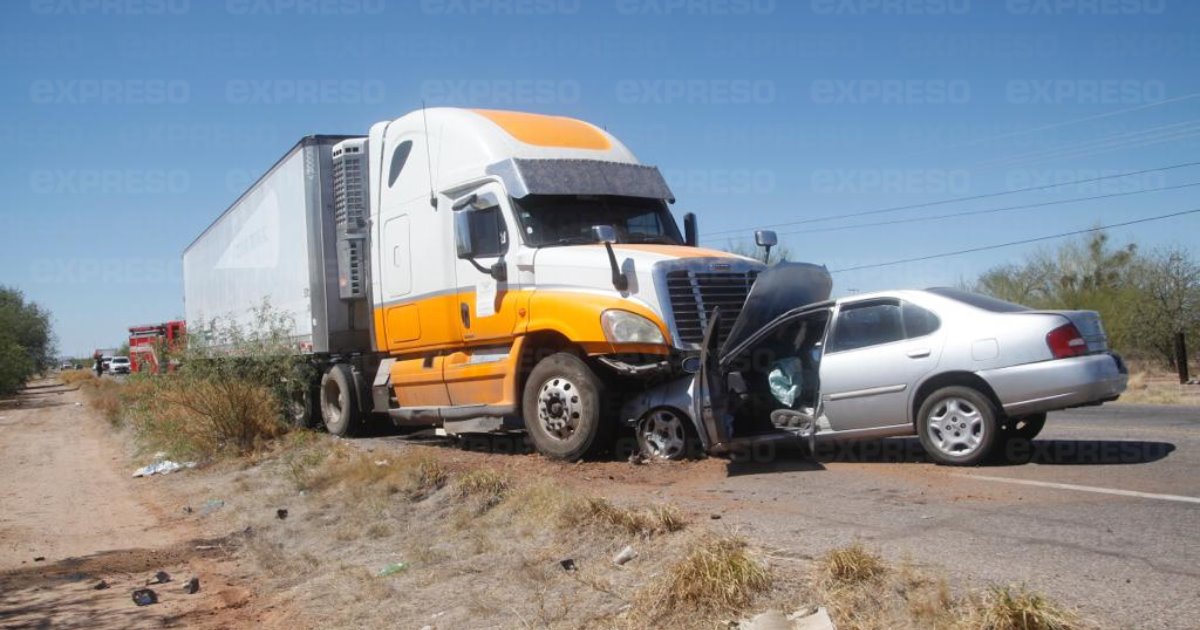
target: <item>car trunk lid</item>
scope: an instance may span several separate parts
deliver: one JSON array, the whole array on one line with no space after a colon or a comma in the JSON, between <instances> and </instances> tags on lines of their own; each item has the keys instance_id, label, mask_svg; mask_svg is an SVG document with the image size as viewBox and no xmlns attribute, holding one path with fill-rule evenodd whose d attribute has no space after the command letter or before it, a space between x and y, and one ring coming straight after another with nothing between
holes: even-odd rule
<instances>
[{"instance_id":1,"label":"car trunk lid","mask_svg":"<svg viewBox=\"0 0 1200 630\"><path fill-rule=\"evenodd\" d=\"M1108 340L1099 312L1091 310L1032 310L1022 312L1028 314L1040 314L1057 315L1065 318L1074 325L1087 344L1088 354L1094 354L1108 351Z\"/></svg>"}]
</instances>

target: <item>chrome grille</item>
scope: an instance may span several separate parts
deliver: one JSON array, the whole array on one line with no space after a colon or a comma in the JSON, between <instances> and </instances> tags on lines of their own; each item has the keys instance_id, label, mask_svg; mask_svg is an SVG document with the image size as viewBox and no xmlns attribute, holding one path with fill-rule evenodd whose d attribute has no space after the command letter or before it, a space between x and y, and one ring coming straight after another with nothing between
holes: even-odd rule
<instances>
[{"instance_id":1,"label":"chrome grille","mask_svg":"<svg viewBox=\"0 0 1200 630\"><path fill-rule=\"evenodd\" d=\"M680 341L687 343L701 343L708 324L708 318L714 308L720 307L722 324L719 333L719 343L723 344L730 326L740 312L758 272L753 270L744 272L700 272L689 270L676 270L666 273L667 286L676 330Z\"/></svg>"}]
</instances>

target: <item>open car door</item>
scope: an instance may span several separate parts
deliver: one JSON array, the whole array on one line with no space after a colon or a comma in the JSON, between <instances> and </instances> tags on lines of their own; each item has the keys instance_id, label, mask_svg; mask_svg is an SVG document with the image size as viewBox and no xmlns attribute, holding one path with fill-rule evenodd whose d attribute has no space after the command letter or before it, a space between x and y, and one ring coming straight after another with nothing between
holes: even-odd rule
<instances>
[{"instance_id":1,"label":"open car door","mask_svg":"<svg viewBox=\"0 0 1200 630\"><path fill-rule=\"evenodd\" d=\"M700 369L697 375L697 394L694 398L695 409L694 414L707 434L709 449L718 448L728 443L730 438L730 426L726 419L726 386L720 367L720 355L718 346L721 311L717 306L710 314L702 343Z\"/></svg>"},{"instance_id":2,"label":"open car door","mask_svg":"<svg viewBox=\"0 0 1200 630\"><path fill-rule=\"evenodd\" d=\"M694 400L694 413L707 435L710 448L727 446L735 437L734 416L730 407L730 366L732 359L787 322L793 321L809 310L804 307L819 305L816 310L829 311L827 302L832 288L832 279L826 267L805 263L780 263L759 274L741 311L726 335L722 334L721 312L717 308L709 315L701 350L701 364L697 380L698 390ZM745 389L745 384L738 373L738 389Z\"/></svg>"}]
</instances>

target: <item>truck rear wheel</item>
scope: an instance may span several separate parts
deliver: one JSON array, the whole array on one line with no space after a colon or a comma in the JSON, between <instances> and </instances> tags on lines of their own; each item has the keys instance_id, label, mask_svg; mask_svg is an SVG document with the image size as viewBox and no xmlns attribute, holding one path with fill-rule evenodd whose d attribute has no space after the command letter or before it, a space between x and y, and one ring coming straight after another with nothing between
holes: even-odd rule
<instances>
[{"instance_id":1,"label":"truck rear wheel","mask_svg":"<svg viewBox=\"0 0 1200 630\"><path fill-rule=\"evenodd\" d=\"M358 434L362 427L361 417L353 387L353 378L349 366L342 364L335 364L329 368L321 380L320 393L320 403L322 416L327 431L335 435L348 437Z\"/></svg>"},{"instance_id":2,"label":"truck rear wheel","mask_svg":"<svg viewBox=\"0 0 1200 630\"><path fill-rule=\"evenodd\" d=\"M605 417L603 399L605 394L603 382L582 359L572 353L558 352L540 361L530 373L524 389L522 405L526 428L537 451L548 457L570 461L593 456L610 445L613 428L612 418Z\"/></svg>"}]
</instances>

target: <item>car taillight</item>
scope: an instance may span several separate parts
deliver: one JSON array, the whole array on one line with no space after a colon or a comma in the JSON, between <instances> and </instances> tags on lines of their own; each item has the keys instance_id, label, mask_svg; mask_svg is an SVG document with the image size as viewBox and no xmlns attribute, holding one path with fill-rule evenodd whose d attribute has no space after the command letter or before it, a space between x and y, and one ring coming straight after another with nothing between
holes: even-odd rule
<instances>
[{"instance_id":1,"label":"car taillight","mask_svg":"<svg viewBox=\"0 0 1200 630\"><path fill-rule=\"evenodd\" d=\"M1068 323L1053 330L1047 334L1046 341L1049 348L1056 359L1083 355L1087 353L1087 342L1073 323Z\"/></svg>"}]
</instances>

